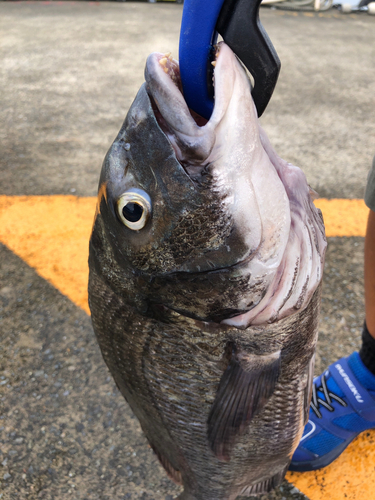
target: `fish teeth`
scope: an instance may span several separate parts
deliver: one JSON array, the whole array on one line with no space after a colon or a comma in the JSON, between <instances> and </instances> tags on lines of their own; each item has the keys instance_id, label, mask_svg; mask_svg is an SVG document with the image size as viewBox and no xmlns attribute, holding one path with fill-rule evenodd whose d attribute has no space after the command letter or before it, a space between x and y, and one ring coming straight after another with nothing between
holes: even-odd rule
<instances>
[{"instance_id":1,"label":"fish teeth","mask_svg":"<svg viewBox=\"0 0 375 500\"><path fill-rule=\"evenodd\" d=\"M167 64L169 63L173 63L173 58L171 54L171 52L167 52L159 61L160 66L161 65L163 69L166 74L170 74L172 80L175 80L175 73L172 66Z\"/></svg>"}]
</instances>

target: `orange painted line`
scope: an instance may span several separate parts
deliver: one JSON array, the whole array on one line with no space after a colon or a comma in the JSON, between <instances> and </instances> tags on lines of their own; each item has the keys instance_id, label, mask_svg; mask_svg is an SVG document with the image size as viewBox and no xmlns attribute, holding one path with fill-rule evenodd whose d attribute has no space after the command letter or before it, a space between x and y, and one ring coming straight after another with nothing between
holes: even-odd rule
<instances>
[{"instance_id":1,"label":"orange painted line","mask_svg":"<svg viewBox=\"0 0 375 500\"><path fill-rule=\"evenodd\" d=\"M37 270L40 275L51 283L76 304L89 313L87 300L88 252L88 244L95 210L96 198L92 197L82 198L71 196L57 195L59 196L0 196L0 240L16 254ZM334 200L319 199L314 202L322 210L325 221L327 236L365 236L368 209L362 200L332 199Z\"/></svg>"},{"instance_id":2,"label":"orange painted line","mask_svg":"<svg viewBox=\"0 0 375 500\"><path fill-rule=\"evenodd\" d=\"M0 241L21 258L77 305L89 314L87 298L88 266L88 243L95 211L96 198L83 198L62 196L0 196ZM292 483L312 500L373 500L375 496L375 431L363 434L330 466L320 471L308 473L288 473L287 478ZM322 211L324 216L327 236L365 236L368 210L362 200L333 199L335 200L319 199L314 202Z\"/></svg>"},{"instance_id":3,"label":"orange painted line","mask_svg":"<svg viewBox=\"0 0 375 500\"><path fill-rule=\"evenodd\" d=\"M0 196L0 241L37 271L39 275L51 283L71 300L89 314L87 289L88 275L88 243L95 211L96 198L80 198L73 196Z\"/></svg>"},{"instance_id":4,"label":"orange painted line","mask_svg":"<svg viewBox=\"0 0 375 500\"><path fill-rule=\"evenodd\" d=\"M327 467L317 471L300 473L290 472L287 473L286 479L293 484L311 500L374 500L375 496L375 430L362 433L355 441L353 441L337 460Z\"/></svg>"},{"instance_id":5,"label":"orange painted line","mask_svg":"<svg viewBox=\"0 0 375 500\"><path fill-rule=\"evenodd\" d=\"M361 199L327 199L321 198L314 201L315 205L322 210L326 231L327 237L336 237L365 236L369 209Z\"/></svg>"}]
</instances>

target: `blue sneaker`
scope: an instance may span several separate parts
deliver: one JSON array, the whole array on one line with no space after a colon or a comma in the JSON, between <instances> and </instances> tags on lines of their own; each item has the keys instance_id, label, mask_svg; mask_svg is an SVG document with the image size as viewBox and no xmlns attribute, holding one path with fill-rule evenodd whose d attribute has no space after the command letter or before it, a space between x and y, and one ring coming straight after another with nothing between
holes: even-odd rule
<instances>
[{"instance_id":1,"label":"blue sneaker","mask_svg":"<svg viewBox=\"0 0 375 500\"><path fill-rule=\"evenodd\" d=\"M293 455L289 470L301 472L315 470L325 467L336 459L357 435L366 430L375 428L375 376L366 368L357 351L347 358L343 358L333 364L320 376L314 379L312 400L310 406L309 419L298 447Z\"/></svg>"}]
</instances>

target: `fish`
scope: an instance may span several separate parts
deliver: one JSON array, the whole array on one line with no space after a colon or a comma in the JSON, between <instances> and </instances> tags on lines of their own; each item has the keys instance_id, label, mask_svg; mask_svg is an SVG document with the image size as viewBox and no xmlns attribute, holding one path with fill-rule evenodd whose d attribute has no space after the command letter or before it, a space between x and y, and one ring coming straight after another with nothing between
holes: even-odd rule
<instances>
[{"instance_id":1,"label":"fish","mask_svg":"<svg viewBox=\"0 0 375 500\"><path fill-rule=\"evenodd\" d=\"M170 54L152 53L146 61L145 78L121 128L105 158L100 176L97 207L89 247L89 302L94 331L104 359L118 387L138 419L145 436L169 477L183 488L179 500L233 500L239 496L260 495L270 491L282 482L306 424L311 396L326 240L322 215L312 202L315 195L301 169L278 157L260 124L251 95L251 80L231 49L223 41L216 49L214 69L215 106L209 121L188 108L183 96L178 63Z\"/></svg>"}]
</instances>

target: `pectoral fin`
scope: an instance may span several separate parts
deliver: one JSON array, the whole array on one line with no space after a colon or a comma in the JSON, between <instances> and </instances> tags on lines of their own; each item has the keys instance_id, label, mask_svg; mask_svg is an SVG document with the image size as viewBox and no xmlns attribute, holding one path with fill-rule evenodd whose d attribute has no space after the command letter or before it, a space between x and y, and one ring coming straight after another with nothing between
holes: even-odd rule
<instances>
[{"instance_id":1,"label":"pectoral fin","mask_svg":"<svg viewBox=\"0 0 375 500\"><path fill-rule=\"evenodd\" d=\"M261 411L274 391L280 370L280 351L262 356L238 352L233 348L229 364L220 381L218 390L208 420L208 437L210 445L214 453L220 460L229 461L230 457L230 452L237 436L242 434L253 417Z\"/></svg>"}]
</instances>

